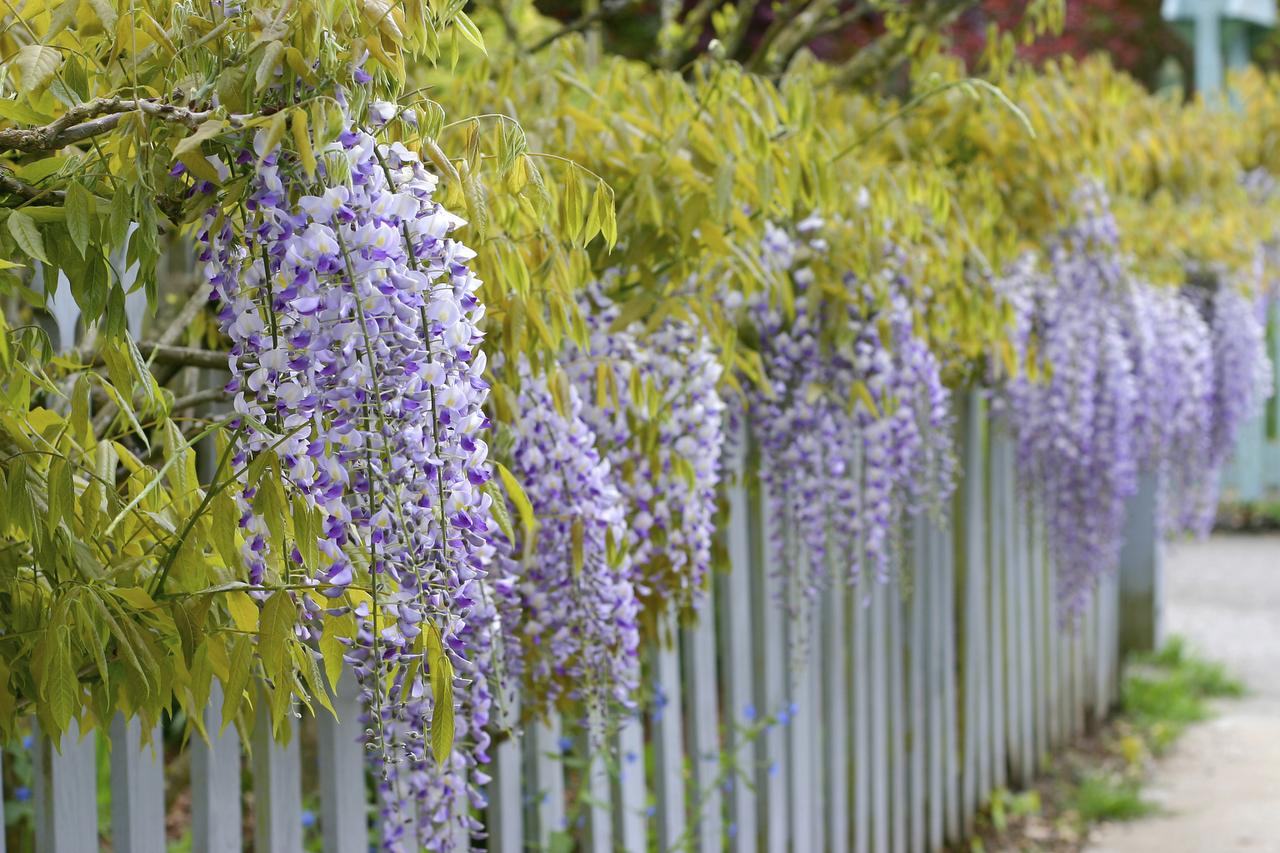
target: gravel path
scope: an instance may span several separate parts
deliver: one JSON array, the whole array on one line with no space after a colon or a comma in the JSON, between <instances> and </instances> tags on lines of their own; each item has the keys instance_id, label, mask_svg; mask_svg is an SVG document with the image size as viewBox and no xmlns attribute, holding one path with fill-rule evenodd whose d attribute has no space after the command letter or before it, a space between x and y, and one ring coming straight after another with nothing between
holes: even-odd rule
<instances>
[{"instance_id":1,"label":"gravel path","mask_svg":"<svg viewBox=\"0 0 1280 853\"><path fill-rule=\"evenodd\" d=\"M1189 728L1167 757L1158 764L1144 794L1159 805L1159 814L1131 823L1105 826L1096 833L1088 853L1280 853L1280 537L1239 537L1215 537L1206 542L1177 545L1168 555L1165 595L1167 631L1184 636L1193 650L1205 658L1224 662L1232 673L1247 682L1247 698L1220 703L1212 720Z\"/></svg>"}]
</instances>

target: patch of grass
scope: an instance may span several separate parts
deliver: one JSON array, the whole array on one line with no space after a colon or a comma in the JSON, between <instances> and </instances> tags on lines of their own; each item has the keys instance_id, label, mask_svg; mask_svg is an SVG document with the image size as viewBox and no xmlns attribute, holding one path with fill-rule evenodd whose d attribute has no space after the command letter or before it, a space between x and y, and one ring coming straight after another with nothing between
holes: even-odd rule
<instances>
[{"instance_id":1,"label":"patch of grass","mask_svg":"<svg viewBox=\"0 0 1280 853\"><path fill-rule=\"evenodd\" d=\"M1011 850L1062 853L1079 851L1088 839L1091 823L1132 820L1151 814L1158 806L1142 796L1143 779L1153 757L1165 752L1187 726L1212 715L1211 699L1242 696L1246 688L1221 665L1198 658L1181 638L1173 637L1156 653L1132 656L1126 663L1119 710L1097 733L1053 755L1031 790L1019 793L996 791L978 824L979 837L969 844L970 850Z\"/></svg>"},{"instance_id":2,"label":"patch of grass","mask_svg":"<svg viewBox=\"0 0 1280 853\"><path fill-rule=\"evenodd\" d=\"M1136 781L1119 778L1111 774L1091 774L1082 779L1075 791L1071 802L1074 809L1086 823L1132 820L1153 813L1155 805L1142 797L1140 787Z\"/></svg>"},{"instance_id":3,"label":"patch of grass","mask_svg":"<svg viewBox=\"0 0 1280 853\"><path fill-rule=\"evenodd\" d=\"M1229 674L1222 665L1200 659L1190 652L1182 638L1173 637L1155 654L1136 656L1131 662L1124 680L1122 692L1122 714L1144 733L1154 753L1160 754L1169 746L1186 725L1205 719L1209 715L1208 700L1215 698L1234 698L1244 695L1244 685Z\"/></svg>"}]
</instances>

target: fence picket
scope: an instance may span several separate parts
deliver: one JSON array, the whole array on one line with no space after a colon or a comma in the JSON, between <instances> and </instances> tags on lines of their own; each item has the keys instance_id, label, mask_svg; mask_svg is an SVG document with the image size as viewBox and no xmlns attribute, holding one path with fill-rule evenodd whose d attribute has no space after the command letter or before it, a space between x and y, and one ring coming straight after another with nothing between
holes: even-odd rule
<instances>
[{"instance_id":1,"label":"fence picket","mask_svg":"<svg viewBox=\"0 0 1280 853\"><path fill-rule=\"evenodd\" d=\"M870 658L871 680L870 692L871 718L871 776L874 781L871 797L872 805L872 819L873 853L889 853L891 836L890 827L889 722L888 659L887 642L887 609L888 591L885 584L877 581L874 585L870 607Z\"/></svg>"},{"instance_id":2,"label":"fence picket","mask_svg":"<svg viewBox=\"0 0 1280 853\"><path fill-rule=\"evenodd\" d=\"M692 627L683 631L683 645L689 677L689 699L691 731L692 778L696 788L695 804L699 846L704 853L721 850L723 837L722 796L720 784L720 761L718 677L717 672L714 596L708 592L701 601L698 622Z\"/></svg>"},{"instance_id":3,"label":"fence picket","mask_svg":"<svg viewBox=\"0 0 1280 853\"><path fill-rule=\"evenodd\" d=\"M193 853L240 853L242 848L241 761L241 745L238 733L233 726L223 731L220 708L223 696L221 685L215 680L212 685L210 702L203 714L208 743L198 735L192 739L192 829Z\"/></svg>"},{"instance_id":4,"label":"fence picket","mask_svg":"<svg viewBox=\"0 0 1280 853\"><path fill-rule=\"evenodd\" d=\"M787 778L789 782L790 812L793 819L791 843L792 849L814 849L813 829L820 821L815 812L815 795L809 770L812 765L809 736L811 705L809 697L811 682L814 676L811 655L814 644L813 623L817 615L810 613L807 625L800 625L788 620L785 653L790 664L787 684L789 701L784 711Z\"/></svg>"},{"instance_id":5,"label":"fence picket","mask_svg":"<svg viewBox=\"0 0 1280 853\"><path fill-rule=\"evenodd\" d=\"M821 683L825 669L825 645L822 641L825 632L826 618L825 608L820 603L815 607L814 624L809 637L810 654L805 677L806 687L801 700L801 714L797 724L805 726L806 752L810 759L807 769L808 783L813 795L813 805L811 811L811 850L823 850L827 849L825 816L828 798L825 782L826 749L823 742L824 712Z\"/></svg>"},{"instance_id":6,"label":"fence picket","mask_svg":"<svg viewBox=\"0 0 1280 853\"><path fill-rule=\"evenodd\" d=\"M645 781L644 746L643 723L638 715L629 713L624 717L618 734L619 752L619 836L625 853L643 853L648 850L647 817L647 799ZM512 848L513 852L522 849L517 846Z\"/></svg>"},{"instance_id":7,"label":"fence picket","mask_svg":"<svg viewBox=\"0 0 1280 853\"><path fill-rule=\"evenodd\" d=\"M489 789L488 817L489 849L493 853L521 853L525 845L525 830L523 784L524 780L523 763L524 737L517 727L520 713L519 696L503 698L497 723L510 734L496 743L493 759L493 780Z\"/></svg>"},{"instance_id":8,"label":"fence picket","mask_svg":"<svg viewBox=\"0 0 1280 853\"><path fill-rule=\"evenodd\" d=\"M821 735L829 758L825 765L827 774L822 786L827 790L826 804L827 836L830 853L848 853L850 804L849 775L849 695L848 662L849 638L846 606L849 595L846 582L847 567L838 560L831 560L832 588L826 598L826 611L824 625L824 671L823 680L826 724Z\"/></svg>"},{"instance_id":9,"label":"fence picket","mask_svg":"<svg viewBox=\"0 0 1280 853\"><path fill-rule=\"evenodd\" d=\"M318 736L317 741L321 815L320 819L325 853L342 853L367 847L368 815L365 792L351 781L361 777L365 768L362 738L360 690L353 674L347 673L331 691L331 700L337 717L322 709L318 709Z\"/></svg>"},{"instance_id":10,"label":"fence picket","mask_svg":"<svg viewBox=\"0 0 1280 853\"><path fill-rule=\"evenodd\" d=\"M907 686L907 704L910 714L909 779L910 790L907 810L909 823L909 850L924 851L927 808L925 792L927 738L925 718L929 695L926 691L926 634L927 592L930 582L923 574L924 560L925 522L919 515L910 520L911 596L907 611L907 627L909 667Z\"/></svg>"},{"instance_id":11,"label":"fence picket","mask_svg":"<svg viewBox=\"0 0 1280 853\"><path fill-rule=\"evenodd\" d=\"M272 736L268 703L265 695L260 695L254 724L252 756L254 801L254 827L255 849L275 853L302 853L300 738L297 720L290 720L293 729L287 745L276 741Z\"/></svg>"},{"instance_id":12,"label":"fence picket","mask_svg":"<svg viewBox=\"0 0 1280 853\"><path fill-rule=\"evenodd\" d=\"M989 712L986 673L987 662L985 613L986 585L984 554L985 527L983 521L985 498L984 456L981 403L976 394L971 394L968 401L963 434L962 458L965 472L960 523L963 528L964 557L963 626L965 642L964 688L965 706L963 736L964 775L962 810L965 835L971 834L974 817L990 784L988 741Z\"/></svg>"},{"instance_id":13,"label":"fence picket","mask_svg":"<svg viewBox=\"0 0 1280 853\"><path fill-rule=\"evenodd\" d=\"M683 738L682 701L682 684L677 631L672 627L672 647L658 647L654 653L657 689L659 698L652 714L654 732L658 831L659 849L669 849L682 840L687 826L684 768L685 747ZM669 622L674 625L675 619L673 613Z\"/></svg>"},{"instance_id":14,"label":"fence picket","mask_svg":"<svg viewBox=\"0 0 1280 853\"><path fill-rule=\"evenodd\" d=\"M36 849L43 853L80 853L98 848L98 830L96 784L96 734L92 731L81 737L78 723L73 720L62 738L59 752L50 738L42 737L37 726L35 736L35 756L34 813L36 829Z\"/></svg>"},{"instance_id":15,"label":"fence picket","mask_svg":"<svg viewBox=\"0 0 1280 853\"><path fill-rule=\"evenodd\" d=\"M141 722L136 718L127 721L119 712L110 725L111 753L111 786L112 841L114 849L136 853L163 853L166 849L164 815L164 781L163 776L164 754L162 730L158 724L152 729L150 744L144 747L141 741Z\"/></svg>"},{"instance_id":16,"label":"fence picket","mask_svg":"<svg viewBox=\"0 0 1280 853\"><path fill-rule=\"evenodd\" d=\"M739 454L731 463L732 481L727 490L729 516L726 543L731 572L717 575L716 583L722 596L721 619L722 635L720 644L725 662L728 746L735 770L730 793L730 840L735 849L743 853L756 853L758 842L756 773L758 761L754 738L745 737L745 729L754 723L757 716L754 674L757 660L754 644L756 634L752 606L753 565L760 563L759 515L754 496L747 490L745 459L748 441L744 430L738 442Z\"/></svg>"},{"instance_id":17,"label":"fence picket","mask_svg":"<svg viewBox=\"0 0 1280 853\"><path fill-rule=\"evenodd\" d=\"M940 619L934 624L943 637L943 687L944 783L946 791L946 837L955 843L961 841L962 821L960 739L958 720L956 651L957 633L956 627L957 609L956 598L958 583L954 557L954 533L958 517L953 509L948 513L946 530L937 532L935 553L939 556L941 602Z\"/></svg>"},{"instance_id":18,"label":"fence picket","mask_svg":"<svg viewBox=\"0 0 1280 853\"><path fill-rule=\"evenodd\" d=\"M871 849L871 802L873 786L871 780L871 727L870 722L873 693L870 669L870 606L864 598L872 581L864 572L852 594L853 599L850 614L853 637L853 711L854 819L853 832L855 853L868 853Z\"/></svg>"},{"instance_id":19,"label":"fence picket","mask_svg":"<svg viewBox=\"0 0 1280 853\"><path fill-rule=\"evenodd\" d=\"M790 687L787 681L787 648L784 617L778 604L783 600L781 579L775 575L767 546L760 549L760 562L754 567L756 599L754 611L760 627L763 677L761 687L762 706L767 714L776 715L787 712L791 704ZM790 839L791 828L788 798L788 772L786 748L786 733L783 726L773 725L762 736L765 756L761 788L766 794L765 815L768 853L785 853ZM781 521L766 509L770 506L769 495L762 484L760 527L764 544L772 541L772 528Z\"/></svg>"},{"instance_id":20,"label":"fence picket","mask_svg":"<svg viewBox=\"0 0 1280 853\"><path fill-rule=\"evenodd\" d=\"M905 698L903 609L902 592L899 582L895 582L885 586L885 594L888 628L888 644L887 649L889 748L891 796L890 810L891 848L895 853L906 853L907 799L907 766L905 749L906 741L904 727L907 719Z\"/></svg>"},{"instance_id":21,"label":"fence picket","mask_svg":"<svg viewBox=\"0 0 1280 853\"><path fill-rule=\"evenodd\" d=\"M985 626L988 636L987 680L989 691L989 742L991 769L987 790L1003 788L1007 785L1007 751L1006 740L1009 724L1005 694L1007 674L1004 651L1006 625L1004 620L1005 578L1005 556L1004 543L1007 530L1005 478L1005 461L1000 431L994 422L988 428L988 489L987 536L984 540L987 589Z\"/></svg>"},{"instance_id":22,"label":"fence picket","mask_svg":"<svg viewBox=\"0 0 1280 853\"><path fill-rule=\"evenodd\" d=\"M937 526L926 517L917 519L921 543L917 564L924 609L923 625L925 644L922 648L926 683L923 699L927 721L926 745L927 779L927 847L921 847L933 853L941 850L944 840L945 788L944 784L946 745L944 738L944 724L945 690L943 682L945 673L944 648L945 640L942 585L944 578L941 570Z\"/></svg>"},{"instance_id":23,"label":"fence picket","mask_svg":"<svg viewBox=\"0 0 1280 853\"><path fill-rule=\"evenodd\" d=\"M590 715L590 721L583 735L587 760L588 783L591 800L588 814L589 822L589 849L595 853L610 853L614 847L613 830L609 746L604 734L604 720L600 712L593 709Z\"/></svg>"},{"instance_id":24,"label":"fence picket","mask_svg":"<svg viewBox=\"0 0 1280 853\"><path fill-rule=\"evenodd\" d=\"M562 832L567 829L566 822L565 787L562 736L562 723L559 713L551 712L547 719L539 721L535 726L531 740L534 794L536 806L537 826L537 839L544 849L550 844L553 833Z\"/></svg>"}]
</instances>

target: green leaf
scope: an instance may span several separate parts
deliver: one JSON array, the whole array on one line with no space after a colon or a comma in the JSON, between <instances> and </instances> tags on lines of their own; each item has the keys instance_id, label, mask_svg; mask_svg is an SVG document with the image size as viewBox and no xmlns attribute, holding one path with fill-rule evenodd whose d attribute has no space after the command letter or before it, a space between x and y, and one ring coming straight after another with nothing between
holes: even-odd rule
<instances>
[{"instance_id":1,"label":"green leaf","mask_svg":"<svg viewBox=\"0 0 1280 853\"><path fill-rule=\"evenodd\" d=\"M9 231L14 237L19 247L27 256L43 262L48 263L42 236L37 226L31 217L21 210L14 210L9 213L8 225Z\"/></svg>"},{"instance_id":2,"label":"green leaf","mask_svg":"<svg viewBox=\"0 0 1280 853\"><path fill-rule=\"evenodd\" d=\"M0 98L0 116L19 124L30 125L42 125L50 122L52 117L41 113L33 109L26 103L16 100L4 98Z\"/></svg>"},{"instance_id":3,"label":"green leaf","mask_svg":"<svg viewBox=\"0 0 1280 853\"><path fill-rule=\"evenodd\" d=\"M274 82L276 69L279 65L284 52L284 45L278 41L272 41L266 45L262 58L255 72L255 90L260 93L269 85Z\"/></svg>"},{"instance_id":4,"label":"green leaf","mask_svg":"<svg viewBox=\"0 0 1280 853\"><path fill-rule=\"evenodd\" d=\"M103 28L109 35L115 31L118 16L114 0L89 0L89 4L102 25Z\"/></svg>"},{"instance_id":5,"label":"green leaf","mask_svg":"<svg viewBox=\"0 0 1280 853\"><path fill-rule=\"evenodd\" d=\"M507 510L505 497L495 480L491 479L486 481L482 487L482 491L491 497L492 502L491 511L495 522L499 529L513 546L516 544L515 534L510 515Z\"/></svg>"},{"instance_id":6,"label":"green leaf","mask_svg":"<svg viewBox=\"0 0 1280 853\"><path fill-rule=\"evenodd\" d=\"M354 638L356 631L354 618L349 612L338 616L330 616L325 619L319 645L320 652L323 659L329 688L336 689L342 672L345 668L344 655L347 648L339 640Z\"/></svg>"},{"instance_id":7,"label":"green leaf","mask_svg":"<svg viewBox=\"0 0 1280 853\"><path fill-rule=\"evenodd\" d=\"M283 674L287 660L289 642L293 639L298 616L296 607L288 590L276 590L263 606L259 623L258 641L258 650L263 663L264 671L268 677L278 678Z\"/></svg>"},{"instance_id":8,"label":"green leaf","mask_svg":"<svg viewBox=\"0 0 1280 853\"><path fill-rule=\"evenodd\" d=\"M46 87L55 75L62 61L61 53L56 48L39 44L30 44L19 49L12 62L21 74L20 92L30 94Z\"/></svg>"},{"instance_id":9,"label":"green leaf","mask_svg":"<svg viewBox=\"0 0 1280 853\"><path fill-rule=\"evenodd\" d=\"M486 49L481 31L465 12L459 11L453 16L452 23L457 24L457 31L469 42L487 55Z\"/></svg>"},{"instance_id":10,"label":"green leaf","mask_svg":"<svg viewBox=\"0 0 1280 853\"><path fill-rule=\"evenodd\" d=\"M96 206L94 196L80 184L74 181L67 187L65 204L67 229L73 243L83 258L90 239L90 216Z\"/></svg>"},{"instance_id":11,"label":"green leaf","mask_svg":"<svg viewBox=\"0 0 1280 853\"><path fill-rule=\"evenodd\" d=\"M201 146L203 142L215 138L226 128L226 122L221 119L213 118L202 123L195 131L178 142L173 151L175 160L182 159L184 155L191 154L202 158Z\"/></svg>"},{"instance_id":12,"label":"green leaf","mask_svg":"<svg viewBox=\"0 0 1280 853\"><path fill-rule=\"evenodd\" d=\"M52 718L60 730L64 731L75 713L79 705L79 681L71 659L71 642L69 629L64 625L59 625L52 629L57 633L47 660L48 670L46 674L46 693Z\"/></svg>"},{"instance_id":13,"label":"green leaf","mask_svg":"<svg viewBox=\"0 0 1280 853\"><path fill-rule=\"evenodd\" d=\"M47 522L49 531L53 531L63 519L73 514L75 505L74 488L71 466L65 456L57 456L50 464L48 476L48 504Z\"/></svg>"},{"instance_id":14,"label":"green leaf","mask_svg":"<svg viewBox=\"0 0 1280 853\"><path fill-rule=\"evenodd\" d=\"M525 552L530 554L536 536L537 522L532 505L517 478L501 463L494 462L507 495L514 505L521 519L525 537Z\"/></svg>"},{"instance_id":15,"label":"green leaf","mask_svg":"<svg viewBox=\"0 0 1280 853\"><path fill-rule=\"evenodd\" d=\"M252 645L247 638L240 637L234 640L230 659L228 680L224 687L224 697L221 710L224 730L228 724L234 720L243 701L244 692L250 678L252 667Z\"/></svg>"},{"instance_id":16,"label":"green leaf","mask_svg":"<svg viewBox=\"0 0 1280 853\"><path fill-rule=\"evenodd\" d=\"M429 668L433 702L431 725L431 747L438 766L444 766L451 753L454 741L453 666L444 650L441 635L434 623L429 623L425 633L426 650Z\"/></svg>"},{"instance_id":17,"label":"green leaf","mask_svg":"<svg viewBox=\"0 0 1280 853\"><path fill-rule=\"evenodd\" d=\"M240 564L241 557L236 540L238 512L234 501L225 489L221 489L211 498L209 506L213 544L227 566L236 566Z\"/></svg>"}]
</instances>

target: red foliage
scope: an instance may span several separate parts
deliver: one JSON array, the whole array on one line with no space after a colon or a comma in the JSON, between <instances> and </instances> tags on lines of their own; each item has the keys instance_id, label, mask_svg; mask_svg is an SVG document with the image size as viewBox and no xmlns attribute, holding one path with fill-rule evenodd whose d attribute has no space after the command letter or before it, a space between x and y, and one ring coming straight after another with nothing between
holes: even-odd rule
<instances>
[{"instance_id":1,"label":"red foliage","mask_svg":"<svg viewBox=\"0 0 1280 853\"><path fill-rule=\"evenodd\" d=\"M1019 54L1028 61L1037 62L1064 55L1080 58L1096 52L1109 53L1115 65L1150 83L1167 57L1183 55L1186 49L1178 36L1160 16L1160 0L1067 0L1064 27L1060 34L1042 36L1030 45L1019 45ZM985 46L988 25L993 23L1002 29L1009 29L1017 25L1027 4L1024 0L983 0L979 6L967 13L955 27L953 34L955 50L972 64L981 54Z\"/></svg>"}]
</instances>

